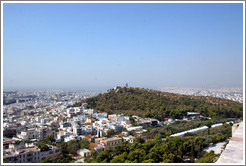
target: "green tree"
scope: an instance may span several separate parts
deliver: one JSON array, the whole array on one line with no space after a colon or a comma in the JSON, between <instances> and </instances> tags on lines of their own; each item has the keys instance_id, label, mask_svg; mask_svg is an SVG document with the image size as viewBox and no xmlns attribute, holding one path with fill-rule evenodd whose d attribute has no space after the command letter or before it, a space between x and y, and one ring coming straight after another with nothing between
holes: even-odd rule
<instances>
[{"instance_id":1,"label":"green tree","mask_svg":"<svg viewBox=\"0 0 246 166\"><path fill-rule=\"evenodd\" d=\"M85 149L83 148L88 149L89 148L89 144L90 144L89 140L84 138L85 139L80 140L79 143L81 149Z\"/></svg>"},{"instance_id":2,"label":"green tree","mask_svg":"<svg viewBox=\"0 0 246 166\"><path fill-rule=\"evenodd\" d=\"M75 105L80 106L82 102L87 102L91 108L93 108L106 111L108 113L121 113L131 115L136 115L144 117L154 117L160 120L164 117L181 118L187 111L191 111L200 112L204 116L208 116L214 118L222 117L226 118L230 117L239 118L243 116L243 104L241 103L224 99L211 97L193 96L187 96L169 93L146 89L136 88L131 88L125 89L119 86L116 90L111 89L107 93L101 94L97 96L83 100Z\"/></svg>"},{"instance_id":3,"label":"green tree","mask_svg":"<svg viewBox=\"0 0 246 166\"><path fill-rule=\"evenodd\" d=\"M52 135L45 137L44 142L48 144L51 144L55 142L54 135L52 133Z\"/></svg>"},{"instance_id":4,"label":"green tree","mask_svg":"<svg viewBox=\"0 0 246 166\"><path fill-rule=\"evenodd\" d=\"M124 163L127 157L127 153L125 151L123 154L116 156L114 156L112 160L109 162L114 163Z\"/></svg>"},{"instance_id":5,"label":"green tree","mask_svg":"<svg viewBox=\"0 0 246 166\"><path fill-rule=\"evenodd\" d=\"M68 153L73 154L77 154L77 152L80 148L80 147L79 143L75 140L72 140L68 142L67 145L67 149Z\"/></svg>"},{"instance_id":6,"label":"green tree","mask_svg":"<svg viewBox=\"0 0 246 166\"><path fill-rule=\"evenodd\" d=\"M111 129L110 128L107 132L106 138L107 137L113 137L111 136L115 135L115 131Z\"/></svg>"},{"instance_id":7,"label":"green tree","mask_svg":"<svg viewBox=\"0 0 246 166\"><path fill-rule=\"evenodd\" d=\"M195 162L198 163L212 163L216 162L217 158L218 160L219 155L215 154L214 155L214 151L209 151L211 152L207 153L202 157Z\"/></svg>"},{"instance_id":8,"label":"green tree","mask_svg":"<svg viewBox=\"0 0 246 166\"><path fill-rule=\"evenodd\" d=\"M44 151L50 150L49 149L48 145L42 142L37 142L36 145L39 149L40 147L41 152Z\"/></svg>"}]
</instances>

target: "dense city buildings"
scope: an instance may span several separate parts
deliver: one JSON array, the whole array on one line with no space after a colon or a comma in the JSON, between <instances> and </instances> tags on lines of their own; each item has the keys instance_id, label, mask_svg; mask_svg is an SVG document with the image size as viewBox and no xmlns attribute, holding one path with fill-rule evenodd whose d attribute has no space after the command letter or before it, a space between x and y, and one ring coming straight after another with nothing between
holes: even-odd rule
<instances>
[{"instance_id":1,"label":"dense city buildings","mask_svg":"<svg viewBox=\"0 0 246 166\"><path fill-rule=\"evenodd\" d=\"M154 136L147 137L150 128L152 129L180 122L203 120L212 118L202 116L199 112L187 112L179 119L174 119L170 117L163 118L163 121L153 118L136 116L137 115L129 116L121 114L110 114L94 109L88 107L88 103L81 103L78 107L73 106L80 101L99 94L99 92L71 91L51 91L32 90L28 91L8 91L4 92L3 121L3 143L4 147L3 160L8 163L30 163L47 162L68 161L63 160L64 144L72 146L71 143L81 142L80 149L73 148L71 153L69 161L78 162L84 162L85 158L97 155L109 148L115 148L123 142L127 142L132 144L137 140L141 140L146 141ZM206 130L207 126L200 127L184 131L170 135L170 137L183 136L188 134ZM221 123L210 126L214 128L222 126L224 124ZM234 123L232 120L226 124Z\"/></svg>"},{"instance_id":2,"label":"dense city buildings","mask_svg":"<svg viewBox=\"0 0 246 166\"><path fill-rule=\"evenodd\" d=\"M241 88L225 88L213 89L195 88L184 88L168 87L164 87L166 88L161 88L161 91L173 93L188 95L201 96L209 96L223 98L231 100L241 102L242 104L243 100L243 89Z\"/></svg>"},{"instance_id":3,"label":"dense city buildings","mask_svg":"<svg viewBox=\"0 0 246 166\"><path fill-rule=\"evenodd\" d=\"M50 3L45 1L17 2L10 2L2 0L1 5L1 44L1 83L1 141L2 146L1 165L65 165L74 165L74 163L93 163L125 163L116 165L126 165L132 163L179 163L223 163L228 162L245 164L244 151L244 126L245 105L244 101L245 39L245 8L245 1L226 2L220 1L214 3L210 1L196 2L173 2L158 1L152 2L108 1L104 2L94 1L60 1Z\"/></svg>"},{"instance_id":4,"label":"dense city buildings","mask_svg":"<svg viewBox=\"0 0 246 166\"><path fill-rule=\"evenodd\" d=\"M80 107L71 107L75 103L89 97L94 96L100 92L63 91L48 91L34 90L32 91L10 91L4 92L3 123L4 147L4 158L5 162L16 163L27 163L40 162L47 157L60 152L59 148L46 144L49 148L44 151L39 148L35 143L43 141L50 136L54 136L55 142L59 143L85 139L90 140L95 139L96 143L92 145L95 150L99 152L108 147L113 147L119 144L124 140L125 141L133 142L136 137L127 135L126 133L124 139L121 137L117 138L117 137L108 138L104 137L111 131L115 133L120 133L124 130L129 129L134 130L136 129L131 129L132 125L129 120L129 116L115 114L109 115L103 112L97 112L97 110L87 108L87 104L83 103ZM140 125L141 125L143 121L150 124L159 122L151 119L143 119L139 117L134 117L138 119ZM90 150L86 149L78 149L78 155L87 156L90 154ZM140 129L136 128L138 132L144 129L140 126ZM30 142L33 144L28 144Z\"/></svg>"}]
</instances>

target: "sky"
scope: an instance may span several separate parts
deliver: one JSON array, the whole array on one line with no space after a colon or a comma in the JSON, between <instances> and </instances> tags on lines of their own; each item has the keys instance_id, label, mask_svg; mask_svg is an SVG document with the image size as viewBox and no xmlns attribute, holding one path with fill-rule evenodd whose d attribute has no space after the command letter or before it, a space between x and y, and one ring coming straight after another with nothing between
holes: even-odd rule
<instances>
[{"instance_id":1,"label":"sky","mask_svg":"<svg viewBox=\"0 0 246 166\"><path fill-rule=\"evenodd\" d=\"M3 6L3 89L74 89L93 90L110 89L116 86L124 86L127 82L130 87L137 87L155 89L163 87L185 87L208 88L243 87L243 5L238 3L230 4L215 3L205 4L117 4L53 4L49 3L43 4L38 3L34 4L6 3Z\"/></svg>"}]
</instances>

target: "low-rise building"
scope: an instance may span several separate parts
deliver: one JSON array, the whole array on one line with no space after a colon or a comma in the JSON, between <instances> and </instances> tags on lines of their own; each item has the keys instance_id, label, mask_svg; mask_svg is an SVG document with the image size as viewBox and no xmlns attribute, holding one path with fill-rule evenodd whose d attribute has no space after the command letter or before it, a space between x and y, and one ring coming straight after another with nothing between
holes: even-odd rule
<instances>
[{"instance_id":1,"label":"low-rise building","mask_svg":"<svg viewBox=\"0 0 246 166\"><path fill-rule=\"evenodd\" d=\"M87 149L81 149L77 151L77 152L80 156L85 157L91 156L91 151Z\"/></svg>"},{"instance_id":2,"label":"low-rise building","mask_svg":"<svg viewBox=\"0 0 246 166\"><path fill-rule=\"evenodd\" d=\"M127 131L136 131L143 130L143 126L136 126L128 128L127 127Z\"/></svg>"},{"instance_id":3,"label":"low-rise building","mask_svg":"<svg viewBox=\"0 0 246 166\"><path fill-rule=\"evenodd\" d=\"M105 148L104 145L103 145L96 143L90 143L89 146L93 148L98 152L102 152L104 149Z\"/></svg>"},{"instance_id":4,"label":"low-rise building","mask_svg":"<svg viewBox=\"0 0 246 166\"><path fill-rule=\"evenodd\" d=\"M35 133L35 129L29 129L25 131L21 131L21 133L16 135L18 136L17 137L23 140L27 141L28 140L35 139L36 137Z\"/></svg>"},{"instance_id":5,"label":"low-rise building","mask_svg":"<svg viewBox=\"0 0 246 166\"><path fill-rule=\"evenodd\" d=\"M92 109L83 109L83 113L89 114L93 114L96 113L96 110Z\"/></svg>"},{"instance_id":6,"label":"low-rise building","mask_svg":"<svg viewBox=\"0 0 246 166\"><path fill-rule=\"evenodd\" d=\"M135 137L130 135L131 136L123 137L123 140L126 142L132 143L137 139Z\"/></svg>"},{"instance_id":7,"label":"low-rise building","mask_svg":"<svg viewBox=\"0 0 246 166\"><path fill-rule=\"evenodd\" d=\"M46 139L46 137L51 135L55 135L55 131L48 127L40 127L42 128L37 128L35 131L35 133L36 139L40 140L44 140L45 137Z\"/></svg>"},{"instance_id":8,"label":"low-rise building","mask_svg":"<svg viewBox=\"0 0 246 166\"><path fill-rule=\"evenodd\" d=\"M80 140L80 137L78 136L71 135L69 136L64 138L64 142L68 142L72 140Z\"/></svg>"},{"instance_id":9,"label":"low-rise building","mask_svg":"<svg viewBox=\"0 0 246 166\"><path fill-rule=\"evenodd\" d=\"M122 142L122 138L121 138L111 137L113 138L109 138L103 139L101 140L100 143L101 144L105 146L105 148L110 147L114 147L121 143Z\"/></svg>"},{"instance_id":10,"label":"low-rise building","mask_svg":"<svg viewBox=\"0 0 246 166\"><path fill-rule=\"evenodd\" d=\"M13 149L8 149L3 152L3 158L5 162L10 163L35 163L40 162L46 158L47 157L56 154L60 154L60 149L54 146L49 146L50 149L46 151L41 151L38 147L34 146L25 147Z\"/></svg>"}]
</instances>

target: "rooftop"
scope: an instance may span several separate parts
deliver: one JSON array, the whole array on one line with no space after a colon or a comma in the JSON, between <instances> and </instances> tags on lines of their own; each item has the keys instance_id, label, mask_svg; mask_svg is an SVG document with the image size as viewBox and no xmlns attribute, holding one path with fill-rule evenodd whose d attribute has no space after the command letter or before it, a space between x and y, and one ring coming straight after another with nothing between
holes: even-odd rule
<instances>
[{"instance_id":1,"label":"rooftop","mask_svg":"<svg viewBox=\"0 0 246 166\"><path fill-rule=\"evenodd\" d=\"M90 143L89 146L96 147L99 145L96 143Z\"/></svg>"},{"instance_id":2,"label":"rooftop","mask_svg":"<svg viewBox=\"0 0 246 166\"><path fill-rule=\"evenodd\" d=\"M88 136L84 136L87 138L95 138L91 135L86 135Z\"/></svg>"},{"instance_id":3,"label":"rooftop","mask_svg":"<svg viewBox=\"0 0 246 166\"><path fill-rule=\"evenodd\" d=\"M122 140L122 138L112 137L113 138L108 138L103 141L111 141Z\"/></svg>"},{"instance_id":4,"label":"rooftop","mask_svg":"<svg viewBox=\"0 0 246 166\"><path fill-rule=\"evenodd\" d=\"M84 153L91 152L90 150L86 149L80 149L79 151Z\"/></svg>"},{"instance_id":5,"label":"rooftop","mask_svg":"<svg viewBox=\"0 0 246 166\"><path fill-rule=\"evenodd\" d=\"M27 153L33 151L40 151L39 148L35 147L31 147L29 148L21 149L19 152L19 154Z\"/></svg>"}]
</instances>

